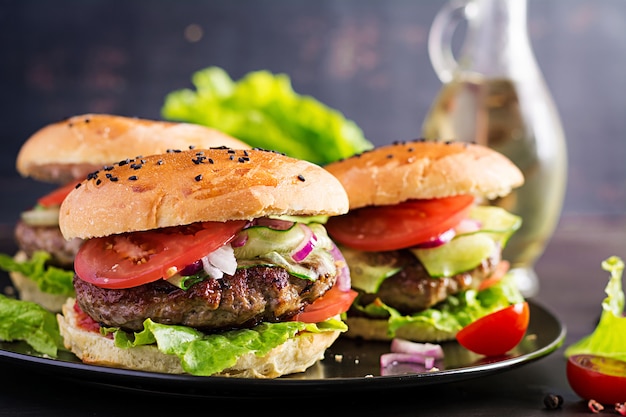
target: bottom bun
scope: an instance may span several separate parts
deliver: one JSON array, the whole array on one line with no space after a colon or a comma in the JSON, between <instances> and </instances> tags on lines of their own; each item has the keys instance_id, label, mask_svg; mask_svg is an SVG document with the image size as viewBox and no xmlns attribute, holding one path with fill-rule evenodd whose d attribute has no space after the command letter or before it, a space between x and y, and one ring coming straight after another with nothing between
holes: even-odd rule
<instances>
[{"instance_id":1,"label":"bottom bun","mask_svg":"<svg viewBox=\"0 0 626 417\"><path fill-rule=\"evenodd\" d=\"M394 338L400 338L418 342L429 342L434 343L447 341L455 339L456 333L440 330L426 324L420 323L415 323L403 326L397 329L393 337L388 334L388 321L380 319L373 319L362 317L349 317L343 321L347 324L348 329L344 336L354 338L361 338L365 340L388 341Z\"/></svg>"},{"instance_id":2,"label":"bottom bun","mask_svg":"<svg viewBox=\"0 0 626 417\"><path fill-rule=\"evenodd\" d=\"M54 313L61 312L62 306L67 299L67 295L55 294L46 293L40 290L36 282L21 273L13 271L9 273L13 285L17 291L21 300L37 303L46 309ZM16 261L21 262L28 259L27 255L23 252L19 250L14 257Z\"/></svg>"},{"instance_id":3,"label":"bottom bun","mask_svg":"<svg viewBox=\"0 0 626 417\"><path fill-rule=\"evenodd\" d=\"M124 349L115 346L113 340L93 331L85 330L77 326L77 319L74 307L75 299L69 298L63 306L61 314L56 315L66 348L70 350L85 363L120 368L174 374L185 374L177 357L160 352L155 346L143 346ZM340 332L330 332L314 333L304 332L271 350L267 355L260 357L252 353L241 356L235 365L215 375L248 378L275 378L280 376L304 371L324 357L325 350L336 340Z\"/></svg>"}]
</instances>

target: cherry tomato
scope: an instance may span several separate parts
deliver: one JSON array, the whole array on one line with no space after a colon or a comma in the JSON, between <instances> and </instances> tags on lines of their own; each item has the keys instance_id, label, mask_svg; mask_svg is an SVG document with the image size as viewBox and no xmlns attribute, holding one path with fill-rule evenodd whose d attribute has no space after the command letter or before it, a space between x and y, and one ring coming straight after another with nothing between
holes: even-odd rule
<instances>
[{"instance_id":1,"label":"cherry tomato","mask_svg":"<svg viewBox=\"0 0 626 417\"><path fill-rule=\"evenodd\" d=\"M355 290L342 291L335 285L321 297L311 304L306 307L303 311L292 318L293 321L300 321L310 323L318 323L343 312L347 311L357 295Z\"/></svg>"},{"instance_id":2,"label":"cherry tomato","mask_svg":"<svg viewBox=\"0 0 626 417\"><path fill-rule=\"evenodd\" d=\"M365 251L384 251L400 249L410 247L436 238L444 232L454 227L467 216L474 200L472 196L465 195L446 198L423 200L411 200L390 206L373 206L356 209L344 215L331 217L326 224L327 231L333 239L338 242L352 248Z\"/></svg>"},{"instance_id":3,"label":"cherry tomato","mask_svg":"<svg viewBox=\"0 0 626 417\"><path fill-rule=\"evenodd\" d=\"M566 371L568 382L575 393L584 399L588 400L592 399L604 404L613 404L626 402L626 362L612 358L588 354L570 355L566 367Z\"/></svg>"},{"instance_id":4,"label":"cherry tomato","mask_svg":"<svg viewBox=\"0 0 626 417\"><path fill-rule=\"evenodd\" d=\"M130 288L160 279L168 277L230 241L245 225L245 221L207 222L140 232L128 233L86 240L78 251L74 263L76 273L81 279L103 288Z\"/></svg>"},{"instance_id":5,"label":"cherry tomato","mask_svg":"<svg viewBox=\"0 0 626 417\"><path fill-rule=\"evenodd\" d=\"M496 267L492 273L484 280L479 284L479 290L484 290L494 285L502 280L510 268L510 262L506 261L507 260L502 260Z\"/></svg>"},{"instance_id":6,"label":"cherry tomato","mask_svg":"<svg viewBox=\"0 0 626 417\"><path fill-rule=\"evenodd\" d=\"M67 184L60 187L45 195L38 199L38 204L44 207L49 207L61 204L67 195L76 187L77 183L75 182L71 182Z\"/></svg>"},{"instance_id":7,"label":"cherry tomato","mask_svg":"<svg viewBox=\"0 0 626 417\"><path fill-rule=\"evenodd\" d=\"M495 356L502 355L515 347L522 339L526 332L529 322L529 307L527 302L522 302L510 306L483 317L468 325L459 331L456 336L457 341L464 347L473 352L487 356Z\"/></svg>"}]
</instances>

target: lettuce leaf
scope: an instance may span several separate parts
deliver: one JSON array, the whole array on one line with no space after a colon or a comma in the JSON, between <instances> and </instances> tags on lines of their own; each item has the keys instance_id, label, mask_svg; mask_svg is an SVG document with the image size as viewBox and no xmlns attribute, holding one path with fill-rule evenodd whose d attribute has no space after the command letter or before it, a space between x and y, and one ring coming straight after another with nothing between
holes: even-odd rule
<instances>
[{"instance_id":1,"label":"lettuce leaf","mask_svg":"<svg viewBox=\"0 0 626 417\"><path fill-rule=\"evenodd\" d=\"M455 333L468 324L483 316L524 300L511 275L507 274L500 282L482 291L470 290L464 291L458 294L449 296L445 301L433 307L412 315L404 315L383 303L379 299L366 306L359 306L357 301L353 306L373 317L388 319L389 336L394 338L398 329L406 325L422 325L426 328L432 328L446 332Z\"/></svg>"},{"instance_id":2,"label":"lettuce leaf","mask_svg":"<svg viewBox=\"0 0 626 417\"><path fill-rule=\"evenodd\" d=\"M6 254L0 254L0 269L9 272L17 272L26 276L36 282L41 291L51 294L57 294L69 296L74 296L73 280L74 272L45 264L50 259L51 255L44 251L36 251L29 260L21 261L16 261L13 257Z\"/></svg>"},{"instance_id":3,"label":"lettuce leaf","mask_svg":"<svg viewBox=\"0 0 626 417\"><path fill-rule=\"evenodd\" d=\"M347 326L341 321L333 318L322 323L314 324L299 322L263 323L250 329L233 330L217 334L205 334L197 330L183 326L158 324L147 318L144 322L144 330L133 334L126 333L118 329L113 329L115 344L121 348L132 348L136 346L149 345L156 343L157 348L164 354L176 355L180 359L182 368L189 374L201 376L209 376L235 365L239 357L248 353L253 353L258 356L263 356L275 347L280 345L300 332L347 331Z\"/></svg>"},{"instance_id":4,"label":"lettuce leaf","mask_svg":"<svg viewBox=\"0 0 626 417\"><path fill-rule=\"evenodd\" d=\"M24 341L36 351L54 358L57 356L58 349L64 349L55 314L45 309L36 303L9 298L0 294L0 340L9 342L20 341Z\"/></svg>"},{"instance_id":5,"label":"lettuce leaf","mask_svg":"<svg viewBox=\"0 0 626 417\"><path fill-rule=\"evenodd\" d=\"M623 315L624 311L625 297L622 288L622 275L624 268L624 262L618 256L612 256L602 262L602 268L610 273L610 278L605 290L607 297L603 300L601 317L594 331L590 334L566 348L565 353L566 357L579 354L591 354L626 361L626 319Z\"/></svg>"},{"instance_id":6,"label":"lettuce leaf","mask_svg":"<svg viewBox=\"0 0 626 417\"><path fill-rule=\"evenodd\" d=\"M171 92L166 96L162 112L163 117L170 120L200 124L220 130L247 143L251 146L280 152L290 156L322 165L373 148L372 144L365 138L361 129L352 121L346 119L342 113L329 107L312 97L300 95L293 90L290 79L286 74L273 74L267 71L250 72L239 81L234 82L225 71L218 67L209 67L194 73L191 79L197 90L183 89Z\"/></svg>"}]
</instances>

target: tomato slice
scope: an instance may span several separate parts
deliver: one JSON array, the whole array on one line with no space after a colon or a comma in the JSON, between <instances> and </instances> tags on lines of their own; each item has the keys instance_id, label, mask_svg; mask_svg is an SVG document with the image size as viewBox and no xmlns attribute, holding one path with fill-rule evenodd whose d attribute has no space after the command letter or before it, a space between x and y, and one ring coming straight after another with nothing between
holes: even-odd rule
<instances>
[{"instance_id":1,"label":"tomato slice","mask_svg":"<svg viewBox=\"0 0 626 417\"><path fill-rule=\"evenodd\" d=\"M318 323L343 312L347 311L357 295L355 290L342 291L335 285L321 297L311 304L307 306L304 310L292 318L293 321L300 321L310 323Z\"/></svg>"},{"instance_id":2,"label":"tomato slice","mask_svg":"<svg viewBox=\"0 0 626 417\"><path fill-rule=\"evenodd\" d=\"M613 404L626 402L626 362L612 358L589 354L570 355L566 367L566 372L568 381L573 391L585 400L595 400L603 404Z\"/></svg>"},{"instance_id":3,"label":"tomato slice","mask_svg":"<svg viewBox=\"0 0 626 417\"><path fill-rule=\"evenodd\" d=\"M480 284L478 289L481 291L486 289L496 284L502 280L510 268L510 261L502 260L496 267L492 273L484 280Z\"/></svg>"},{"instance_id":4,"label":"tomato slice","mask_svg":"<svg viewBox=\"0 0 626 417\"><path fill-rule=\"evenodd\" d=\"M464 347L469 350L476 353L487 356L495 356L502 355L515 347L522 339L526 332L529 322L529 307L527 302L522 302L510 306L483 317L468 325L459 331L456 336L457 341Z\"/></svg>"},{"instance_id":5,"label":"tomato slice","mask_svg":"<svg viewBox=\"0 0 626 417\"><path fill-rule=\"evenodd\" d=\"M37 202L40 205L44 207L48 207L60 205L69 193L74 189L75 189L78 183L76 182L71 182L66 184L39 198Z\"/></svg>"},{"instance_id":6,"label":"tomato slice","mask_svg":"<svg viewBox=\"0 0 626 417\"><path fill-rule=\"evenodd\" d=\"M111 289L130 288L163 278L168 278L180 270L230 241L245 225L247 221L231 221L226 223L216 222L196 223L189 225L122 234L86 240L78 251L74 263L75 272L80 278L97 286Z\"/></svg>"},{"instance_id":7,"label":"tomato slice","mask_svg":"<svg viewBox=\"0 0 626 417\"><path fill-rule=\"evenodd\" d=\"M409 200L396 205L388 206L373 206L356 209L344 215L331 217L326 224L327 231L334 240L346 246L363 251L385 251L406 248L435 239L444 232L454 227L467 216L474 200L472 196L466 195L446 198L423 200Z\"/></svg>"}]
</instances>

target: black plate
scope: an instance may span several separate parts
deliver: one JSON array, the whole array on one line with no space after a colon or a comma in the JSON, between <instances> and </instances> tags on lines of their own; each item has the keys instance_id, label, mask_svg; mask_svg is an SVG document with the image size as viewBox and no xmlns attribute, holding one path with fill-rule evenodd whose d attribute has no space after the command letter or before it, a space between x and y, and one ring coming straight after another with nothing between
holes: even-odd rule
<instances>
[{"instance_id":1,"label":"black plate","mask_svg":"<svg viewBox=\"0 0 626 417\"><path fill-rule=\"evenodd\" d=\"M438 366L440 370L435 372L424 372L414 367L403 365L382 372L379 363L380 355L389 351L390 342L370 342L341 338L326 352L325 358L303 373L274 379L253 379L218 377L203 377L135 371L83 364L72 354L64 352L56 359L45 358L32 353L25 343L0 342L0 360L31 367L38 372L119 389L136 390L173 395L231 398L241 398L243 393L250 397L269 397L277 395L318 395L328 393L374 390L387 390L453 382L508 370L544 357L560 347L565 337L565 328L550 312L530 301L530 322L526 337L515 349L505 356L489 359L469 352L455 342L442 343L445 359Z\"/></svg>"}]
</instances>

